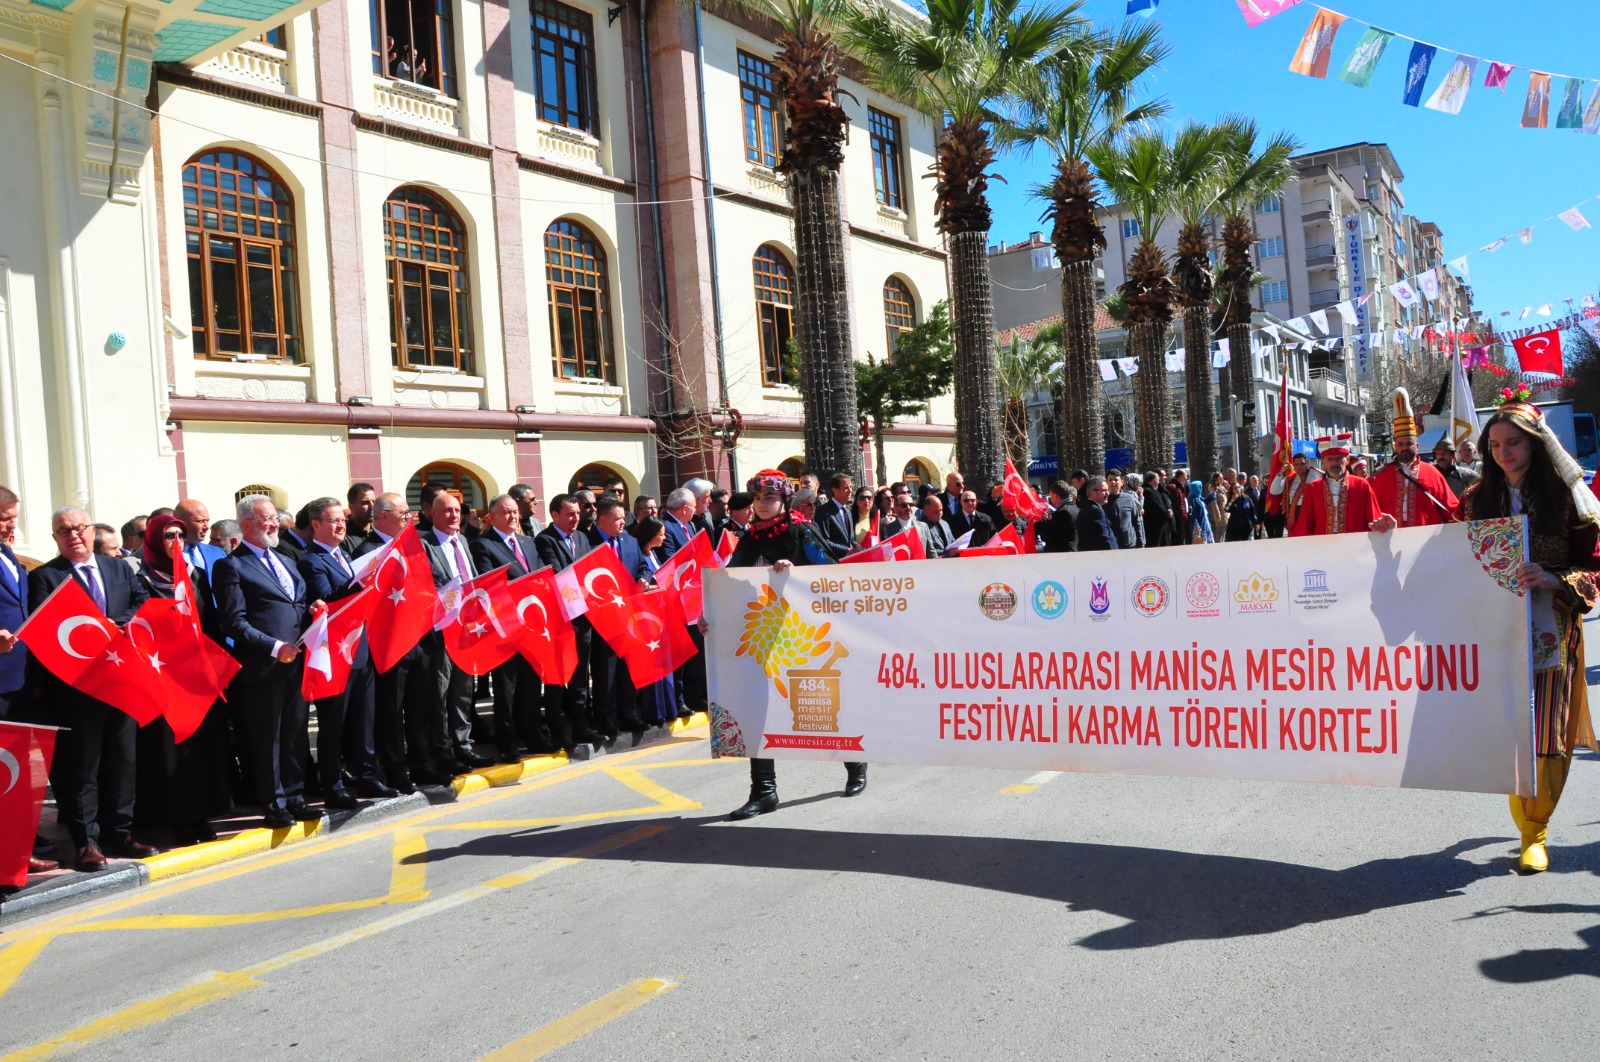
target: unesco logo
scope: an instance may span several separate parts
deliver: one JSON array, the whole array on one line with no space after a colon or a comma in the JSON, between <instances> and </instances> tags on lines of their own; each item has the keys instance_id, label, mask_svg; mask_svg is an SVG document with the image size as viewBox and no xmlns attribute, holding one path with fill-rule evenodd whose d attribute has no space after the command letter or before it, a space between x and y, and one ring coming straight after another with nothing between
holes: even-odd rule
<instances>
[{"instance_id":1,"label":"unesco logo","mask_svg":"<svg viewBox=\"0 0 1600 1062\"><path fill-rule=\"evenodd\" d=\"M1039 584L1032 593L1031 600L1033 611L1042 619L1053 620L1064 614L1068 601L1068 595L1064 587L1058 582L1047 580Z\"/></svg>"}]
</instances>

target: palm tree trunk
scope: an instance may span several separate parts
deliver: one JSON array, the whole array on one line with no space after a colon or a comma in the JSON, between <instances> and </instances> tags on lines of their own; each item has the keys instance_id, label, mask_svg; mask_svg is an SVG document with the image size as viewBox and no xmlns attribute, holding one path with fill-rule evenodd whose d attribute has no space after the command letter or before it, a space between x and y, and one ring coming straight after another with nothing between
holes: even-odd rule
<instances>
[{"instance_id":1,"label":"palm tree trunk","mask_svg":"<svg viewBox=\"0 0 1600 1062\"><path fill-rule=\"evenodd\" d=\"M954 348L956 427L956 457L960 470L970 483L986 485L1003 481L1004 459L998 414L1000 407L997 360L993 334L992 294L985 228L951 233L948 237Z\"/></svg>"},{"instance_id":2,"label":"palm tree trunk","mask_svg":"<svg viewBox=\"0 0 1600 1062\"><path fill-rule=\"evenodd\" d=\"M1134 323L1129 325L1130 347L1139 362L1139 370L1133 381L1136 418L1134 450L1136 471L1141 472L1169 468L1173 454L1171 426L1168 412L1169 394L1163 355L1165 349L1167 324L1163 321Z\"/></svg>"},{"instance_id":3,"label":"palm tree trunk","mask_svg":"<svg viewBox=\"0 0 1600 1062\"><path fill-rule=\"evenodd\" d=\"M795 336L800 353L806 464L820 473L847 472L858 482L862 481L861 456L858 440L858 416L851 339L848 277L845 262L838 172L823 165L789 173L793 201L797 257Z\"/></svg>"},{"instance_id":4,"label":"palm tree trunk","mask_svg":"<svg viewBox=\"0 0 1600 1062\"><path fill-rule=\"evenodd\" d=\"M1013 399L1005 404L1004 413L1007 456L1025 476L1031 453L1029 443L1028 420L1025 400Z\"/></svg>"},{"instance_id":5,"label":"palm tree trunk","mask_svg":"<svg viewBox=\"0 0 1600 1062\"><path fill-rule=\"evenodd\" d=\"M1257 415L1253 410L1247 417L1243 412L1246 403L1254 404L1253 357L1250 346L1249 282L1247 277L1242 283L1236 282L1230 298L1227 330L1231 354L1230 377L1232 392L1240 410L1239 421L1235 426L1238 445L1235 459L1238 469L1246 475L1259 472Z\"/></svg>"},{"instance_id":6,"label":"palm tree trunk","mask_svg":"<svg viewBox=\"0 0 1600 1062\"><path fill-rule=\"evenodd\" d=\"M886 433L883 418L874 418L873 429L877 468L876 485L880 488L887 486L890 482L887 463L885 441Z\"/></svg>"},{"instance_id":7,"label":"palm tree trunk","mask_svg":"<svg viewBox=\"0 0 1600 1062\"><path fill-rule=\"evenodd\" d=\"M1093 259L1062 264L1062 339L1064 355L1061 418L1063 441L1059 472L1062 479L1078 467L1095 474L1104 471L1103 386L1098 366L1098 338L1095 329L1095 285Z\"/></svg>"},{"instance_id":8,"label":"palm tree trunk","mask_svg":"<svg viewBox=\"0 0 1600 1062\"><path fill-rule=\"evenodd\" d=\"M1216 469L1218 461L1216 374L1211 365L1209 306L1197 305L1186 308L1184 316L1184 337L1186 353L1185 382L1187 437L1187 460L1191 477L1205 483Z\"/></svg>"}]
</instances>

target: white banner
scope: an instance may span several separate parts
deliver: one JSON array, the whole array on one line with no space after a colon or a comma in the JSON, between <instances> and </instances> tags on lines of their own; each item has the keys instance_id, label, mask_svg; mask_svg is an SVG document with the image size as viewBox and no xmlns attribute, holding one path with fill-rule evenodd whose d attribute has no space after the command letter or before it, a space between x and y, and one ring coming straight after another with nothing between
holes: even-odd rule
<instances>
[{"instance_id":1,"label":"white banner","mask_svg":"<svg viewBox=\"0 0 1600 1062\"><path fill-rule=\"evenodd\" d=\"M1529 794L1532 749L1530 623L1527 601L1510 585L1522 553L1519 519L1363 534L1134 551L772 569L732 569L706 573L707 652L714 754L1338 783Z\"/></svg>"}]
</instances>

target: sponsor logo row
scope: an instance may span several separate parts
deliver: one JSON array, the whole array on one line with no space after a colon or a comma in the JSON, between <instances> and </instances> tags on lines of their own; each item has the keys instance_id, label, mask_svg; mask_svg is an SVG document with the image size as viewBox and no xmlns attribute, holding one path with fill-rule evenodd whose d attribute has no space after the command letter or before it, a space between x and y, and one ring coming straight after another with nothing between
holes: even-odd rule
<instances>
[{"instance_id":1,"label":"sponsor logo row","mask_svg":"<svg viewBox=\"0 0 1600 1062\"><path fill-rule=\"evenodd\" d=\"M1132 581L1127 598L1129 612L1150 619L1167 613L1169 609L1190 618L1212 618L1224 615L1272 614L1286 611L1289 603L1304 611L1325 610L1338 601L1338 591L1329 587L1327 571L1311 568L1300 573L1297 588L1282 587L1279 580L1255 571L1227 582L1207 570L1194 573L1177 590L1161 576L1146 575ZM1048 579L1035 584L1025 598L1034 615L1044 620L1055 620L1068 614L1071 594L1062 582ZM1023 595L1007 582L990 582L979 591L979 609L989 620L1010 620L1022 607ZM1088 580L1087 611L1091 620L1110 619L1115 603L1108 578L1092 577Z\"/></svg>"}]
</instances>

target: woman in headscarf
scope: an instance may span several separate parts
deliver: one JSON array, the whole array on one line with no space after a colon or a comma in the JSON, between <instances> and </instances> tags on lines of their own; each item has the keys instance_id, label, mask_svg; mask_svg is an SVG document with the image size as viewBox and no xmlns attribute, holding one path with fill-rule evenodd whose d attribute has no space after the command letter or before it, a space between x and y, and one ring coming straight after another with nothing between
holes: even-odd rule
<instances>
[{"instance_id":1,"label":"woman in headscarf","mask_svg":"<svg viewBox=\"0 0 1600 1062\"><path fill-rule=\"evenodd\" d=\"M1209 507L1203 497L1202 484L1196 479L1190 479L1187 485L1191 528L1189 542L1214 543L1214 533L1209 514Z\"/></svg>"},{"instance_id":2,"label":"woman in headscarf","mask_svg":"<svg viewBox=\"0 0 1600 1062\"><path fill-rule=\"evenodd\" d=\"M796 488L782 472L770 469L758 473L748 482L748 489L754 497L753 522L728 562L728 567L769 567L780 573L799 566L835 563L827 545L816 525L798 518L791 512L789 504ZM750 760L751 790L749 800L729 815L730 820L746 819L775 810L779 803L774 760L752 756ZM846 762L847 778L844 796L855 796L865 789L867 781L867 763Z\"/></svg>"},{"instance_id":3,"label":"woman in headscarf","mask_svg":"<svg viewBox=\"0 0 1600 1062\"><path fill-rule=\"evenodd\" d=\"M136 808L139 823L146 828L170 827L176 844L183 846L217 839L209 820L230 814L227 725L226 714L214 705L193 735L178 744L166 718L158 718L138 731L136 767L137 781ZM174 599L179 581L173 567L183 563L184 525L174 516L163 514L148 520L141 557L143 562L139 578L146 584L152 598ZM193 590L192 600L203 634L214 636L210 589L206 571L191 567L186 570Z\"/></svg>"},{"instance_id":4,"label":"woman in headscarf","mask_svg":"<svg viewBox=\"0 0 1600 1062\"><path fill-rule=\"evenodd\" d=\"M1461 502L1467 520L1525 515L1529 524L1524 560L1517 577L1524 590L1550 594L1562 655L1558 665L1535 671L1533 692L1537 765L1535 798L1510 795L1510 812L1521 833L1520 869L1531 874L1548 869L1547 826L1563 791L1575 746L1582 743L1598 751L1587 707L1582 616L1592 610L1598 596L1595 572L1600 570L1600 506L1582 477L1582 470L1546 424L1539 409L1524 400L1526 392L1504 392L1508 400L1487 420L1478 445L1484 457L1480 480L1468 489Z\"/></svg>"}]
</instances>

